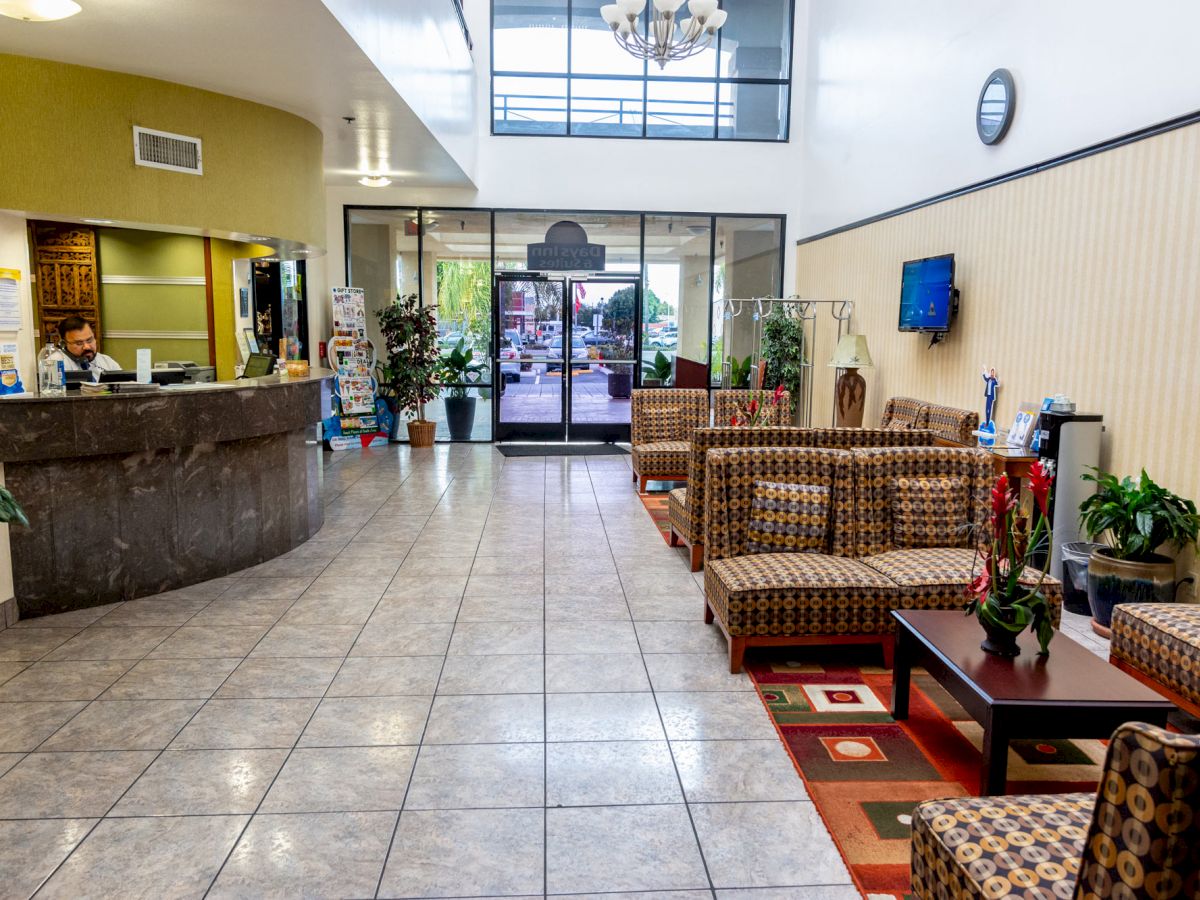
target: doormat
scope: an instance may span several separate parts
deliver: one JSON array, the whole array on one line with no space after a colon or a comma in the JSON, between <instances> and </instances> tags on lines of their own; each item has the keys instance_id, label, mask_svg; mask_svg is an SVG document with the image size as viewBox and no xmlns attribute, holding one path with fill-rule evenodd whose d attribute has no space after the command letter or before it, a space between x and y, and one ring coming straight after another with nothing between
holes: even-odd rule
<instances>
[{"instance_id":1,"label":"doormat","mask_svg":"<svg viewBox=\"0 0 1200 900\"><path fill-rule=\"evenodd\" d=\"M669 499L667 494L658 493L654 494L638 494L641 500L655 525L666 542L670 545Z\"/></svg>"},{"instance_id":2,"label":"doormat","mask_svg":"<svg viewBox=\"0 0 1200 900\"><path fill-rule=\"evenodd\" d=\"M613 444L523 444L499 443L494 445L499 452L506 457L584 456L601 456L628 455L630 451Z\"/></svg>"},{"instance_id":3,"label":"doormat","mask_svg":"<svg viewBox=\"0 0 1200 900\"><path fill-rule=\"evenodd\" d=\"M830 648L798 648L764 655L745 665L786 749L859 888L865 894L903 897L910 889L911 814L918 801L980 794L982 729L932 677L920 669L913 669L909 720L898 722L890 717L891 671L867 663L877 660L878 649L841 647L831 652ZM1098 740L1020 740L1009 744L1007 794L1095 792L1102 769L1106 742Z\"/></svg>"}]
</instances>

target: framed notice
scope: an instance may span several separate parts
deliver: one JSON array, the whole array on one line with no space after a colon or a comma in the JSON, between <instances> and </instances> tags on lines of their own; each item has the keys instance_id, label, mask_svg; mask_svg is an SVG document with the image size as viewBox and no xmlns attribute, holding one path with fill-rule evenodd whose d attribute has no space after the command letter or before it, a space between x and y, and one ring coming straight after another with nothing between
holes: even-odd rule
<instances>
[{"instance_id":1,"label":"framed notice","mask_svg":"<svg viewBox=\"0 0 1200 900\"><path fill-rule=\"evenodd\" d=\"M18 330L21 326L20 301L20 270L0 267L0 330Z\"/></svg>"}]
</instances>

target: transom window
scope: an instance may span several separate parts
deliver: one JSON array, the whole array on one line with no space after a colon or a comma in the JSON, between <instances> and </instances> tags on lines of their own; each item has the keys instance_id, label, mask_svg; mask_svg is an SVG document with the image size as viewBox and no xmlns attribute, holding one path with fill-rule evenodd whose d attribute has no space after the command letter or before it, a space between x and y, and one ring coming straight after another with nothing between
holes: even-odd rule
<instances>
[{"instance_id":1,"label":"transom window","mask_svg":"<svg viewBox=\"0 0 1200 900\"><path fill-rule=\"evenodd\" d=\"M794 0L721 0L730 17L710 47L693 57L669 63L663 69L634 57L618 45L598 11L606 0L492 0L492 89L494 134L787 141ZM653 0L640 19L644 30Z\"/></svg>"}]
</instances>

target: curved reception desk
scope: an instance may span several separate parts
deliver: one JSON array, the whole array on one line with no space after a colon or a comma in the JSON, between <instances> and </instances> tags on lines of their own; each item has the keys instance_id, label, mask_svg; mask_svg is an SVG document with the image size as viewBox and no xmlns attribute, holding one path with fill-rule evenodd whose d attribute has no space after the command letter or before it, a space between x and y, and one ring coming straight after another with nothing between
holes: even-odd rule
<instances>
[{"instance_id":1,"label":"curved reception desk","mask_svg":"<svg viewBox=\"0 0 1200 900\"><path fill-rule=\"evenodd\" d=\"M312 427L328 408L331 372L316 370L306 378L269 377L162 389L152 392L0 400L0 454L5 484L24 507L32 527L10 529L14 591L21 618L142 597L225 575L283 554L308 539L322 526L322 509L318 488L320 458Z\"/></svg>"}]
</instances>

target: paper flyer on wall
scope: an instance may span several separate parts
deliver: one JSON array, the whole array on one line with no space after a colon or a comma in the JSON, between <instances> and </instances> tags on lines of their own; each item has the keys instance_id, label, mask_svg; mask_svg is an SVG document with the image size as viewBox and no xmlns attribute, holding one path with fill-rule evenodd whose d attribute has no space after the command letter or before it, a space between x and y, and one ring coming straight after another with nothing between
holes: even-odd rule
<instances>
[{"instance_id":1,"label":"paper flyer on wall","mask_svg":"<svg viewBox=\"0 0 1200 900\"><path fill-rule=\"evenodd\" d=\"M21 326L20 297L20 270L0 267L0 329L11 330L18 330Z\"/></svg>"},{"instance_id":2,"label":"paper flyer on wall","mask_svg":"<svg viewBox=\"0 0 1200 900\"><path fill-rule=\"evenodd\" d=\"M8 395L21 394L25 392L25 388L21 380L18 346L16 342L0 342L0 396Z\"/></svg>"}]
</instances>

